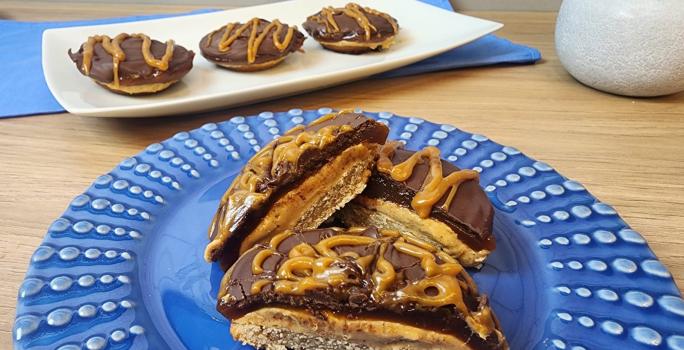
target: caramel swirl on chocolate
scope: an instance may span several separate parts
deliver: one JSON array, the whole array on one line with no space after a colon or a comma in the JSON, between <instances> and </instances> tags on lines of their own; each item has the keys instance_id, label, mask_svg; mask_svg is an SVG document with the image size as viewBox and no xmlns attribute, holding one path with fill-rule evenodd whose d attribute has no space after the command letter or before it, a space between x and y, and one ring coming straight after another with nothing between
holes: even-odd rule
<instances>
[{"instance_id":1,"label":"caramel swirl on chocolate","mask_svg":"<svg viewBox=\"0 0 684 350\"><path fill-rule=\"evenodd\" d=\"M280 21L276 19L270 23L259 33L259 26L262 20L256 17L246 23L242 24L236 22L226 24L224 32L218 44L218 48L220 52L225 52L229 51L232 44L239 38L241 34L249 29L250 33L249 39L247 45L247 59L248 63L254 63L259 49L267 35L275 28L272 33L272 39L275 47L281 52L285 51L292 41L296 28L289 25L284 38L281 40L281 32L284 26ZM213 35L222 29L219 29L209 34L205 44L208 48L211 44Z\"/></svg>"},{"instance_id":2,"label":"caramel swirl on chocolate","mask_svg":"<svg viewBox=\"0 0 684 350\"><path fill-rule=\"evenodd\" d=\"M126 38L138 38L143 41L141 49L146 64L162 71L166 71L173 54L175 42L172 40L167 40L165 53L161 59L156 59L151 51L151 40L147 35L139 33L133 34L121 33L113 39L106 35L100 35L90 36L83 47L83 54L82 69L86 75L89 75L92 63L92 59L94 52L94 48L97 43L101 43L105 51L112 56L113 68L114 86L119 87L119 64L126 60L126 55L120 45Z\"/></svg>"},{"instance_id":3,"label":"caramel swirl on chocolate","mask_svg":"<svg viewBox=\"0 0 684 350\"><path fill-rule=\"evenodd\" d=\"M376 28L371 22L367 15L370 14L381 17L387 21L392 27L395 34L398 30L398 25L395 19L387 14L368 7L362 7L355 3L349 3L342 8L325 7L316 15L310 17L310 19L326 26L327 31L332 32L339 32L340 28L334 16L342 14L353 18L364 31L365 37L366 40L370 40L372 34L378 30Z\"/></svg>"},{"instance_id":4,"label":"caramel swirl on chocolate","mask_svg":"<svg viewBox=\"0 0 684 350\"><path fill-rule=\"evenodd\" d=\"M360 271L368 270L368 256L360 256L356 254L341 255L334 249L343 247L379 245L379 252L374 271L370 272L374 283L373 298L380 303L416 302L424 306L437 307L453 304L462 314L467 315L469 311L464 302L461 292L462 287L474 289L474 285L469 278L465 279L465 286L460 285L464 282L456 277L464 273L464 268L450 257L441 264L437 262L436 249L423 243L401 237L395 231L379 230L381 237L377 238L359 235L364 232L362 228L353 228L347 231L324 239L314 244L301 243L290 250L278 269L272 282L277 293L302 295L311 290L339 286L357 281L358 277L350 278L343 266L350 261L349 256ZM390 290L397 280L397 273L393 265L384 258L390 244L399 252L417 258L425 274L425 279L413 281L405 287L395 291ZM266 248L258 252L252 261L251 268L253 274L258 275L264 273L263 263L267 258L278 254L278 248L284 240L294 235L293 231L286 231L273 237ZM259 292L269 283L264 278L252 283L251 290L254 295ZM433 287L437 292L431 294L425 291Z\"/></svg>"},{"instance_id":5,"label":"caramel swirl on chocolate","mask_svg":"<svg viewBox=\"0 0 684 350\"><path fill-rule=\"evenodd\" d=\"M422 219L429 217L433 206L448 192L450 193L442 206L443 210L448 210L455 196L460 184L466 181L479 179L479 172L472 170L462 170L454 172L445 177L443 175L442 163L439 149L431 146L415 153L402 163L396 165L392 163L391 158L396 149L402 145L398 142L389 142L382 147L377 165L378 171L388 174L396 181L405 181L410 178L417 164L427 157L430 167L430 174L426 179L420 191L416 193L410 204Z\"/></svg>"},{"instance_id":6,"label":"caramel swirl on chocolate","mask_svg":"<svg viewBox=\"0 0 684 350\"><path fill-rule=\"evenodd\" d=\"M354 312L348 303L356 304L356 299L365 300L360 307L364 310L388 310L401 313L408 312L407 319L412 311L439 314L435 310L453 312L475 333L482 339L486 339L496 330L496 323L484 299L477 300L477 287L460 264L445 253L423 242L405 238L393 231L371 228L329 228L301 232L285 231L274 236L268 243L260 244L245 253L227 273L222 283L219 294L219 311L237 317L262 303L267 305L272 302L278 304L278 300L289 300L297 305L296 300L306 304L321 302L335 304L334 311ZM350 294L366 293L365 298L351 297Z\"/></svg>"}]
</instances>

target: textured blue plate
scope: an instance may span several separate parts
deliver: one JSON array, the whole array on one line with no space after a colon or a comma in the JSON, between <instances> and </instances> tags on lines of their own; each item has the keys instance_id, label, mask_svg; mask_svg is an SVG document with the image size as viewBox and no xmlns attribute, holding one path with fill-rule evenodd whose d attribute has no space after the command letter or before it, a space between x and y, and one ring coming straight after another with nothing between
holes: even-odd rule
<instances>
[{"instance_id":1,"label":"textured blue plate","mask_svg":"<svg viewBox=\"0 0 684 350\"><path fill-rule=\"evenodd\" d=\"M64 214L51 225L45 239L32 257L26 278L20 289L13 335L16 349L246 349L232 340L228 334L229 323L213 309L221 270L204 262L201 254L207 241L206 230L220 198L247 159L279 133L331 111L327 108L314 111L265 112L251 118L235 117L229 121L178 134L122 162L72 201ZM630 229L609 205L599 202L580 184L562 177L547 164L530 159L512 147L501 146L480 135L469 134L448 125L438 125L415 118L405 118L386 113L366 113L391 126L390 138L404 140L410 150L434 144L442 150L444 157L463 168L474 168L481 172L481 182L497 210L495 224L498 247L482 270L473 274L483 292L488 294L513 349L684 349L684 303L667 269L657 260L640 234Z\"/></svg>"}]
</instances>

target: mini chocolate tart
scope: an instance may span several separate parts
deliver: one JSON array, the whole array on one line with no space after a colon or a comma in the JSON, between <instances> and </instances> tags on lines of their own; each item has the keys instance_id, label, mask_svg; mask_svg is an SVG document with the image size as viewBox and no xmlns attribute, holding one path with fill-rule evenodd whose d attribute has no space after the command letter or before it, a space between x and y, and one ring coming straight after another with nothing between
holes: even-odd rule
<instances>
[{"instance_id":1,"label":"mini chocolate tart","mask_svg":"<svg viewBox=\"0 0 684 350\"><path fill-rule=\"evenodd\" d=\"M165 43L150 39L146 34L130 34L122 33L113 38L105 35L90 36L77 52L67 51L70 57L82 74L91 78L100 85L114 92L131 95L156 93L165 89L177 82L191 70L193 66L194 52L175 44L173 40L169 40Z\"/></svg>"},{"instance_id":2,"label":"mini chocolate tart","mask_svg":"<svg viewBox=\"0 0 684 350\"><path fill-rule=\"evenodd\" d=\"M456 260L432 246L404 237L393 231L357 227L348 229L331 228L301 231L286 231L273 236L270 241L256 246L244 253L223 278L218 297L217 310L231 320L230 332L235 339L262 349L321 349L390 350L449 349L506 350L508 345L486 296L480 295L472 279Z\"/></svg>"},{"instance_id":3,"label":"mini chocolate tart","mask_svg":"<svg viewBox=\"0 0 684 350\"><path fill-rule=\"evenodd\" d=\"M205 260L210 261L220 261L224 269L229 268L238 257L256 244L269 240L273 234L289 229L315 229L364 189L372 171L380 144L384 143L388 133L388 127L361 114L346 112L327 114L307 125L294 128L281 137L271 142L250 159L224 195L209 229L210 242L205 251Z\"/></svg>"},{"instance_id":4,"label":"mini chocolate tart","mask_svg":"<svg viewBox=\"0 0 684 350\"><path fill-rule=\"evenodd\" d=\"M200 52L208 60L222 67L233 70L247 72L269 69L281 63L289 54L300 50L306 37L295 27L283 24L277 19L271 22L260 18L254 18L245 23L230 23L204 36L200 42Z\"/></svg>"},{"instance_id":5,"label":"mini chocolate tart","mask_svg":"<svg viewBox=\"0 0 684 350\"><path fill-rule=\"evenodd\" d=\"M439 247L466 266L472 267L481 265L490 252L495 249L495 241L492 231L494 210L489 200L479 184L479 173L472 170L462 170L447 161L440 159L440 150L434 147L427 147L417 152L400 149L400 142L387 142L379 153L379 160L365 190L336 215L344 224L352 226L365 226L374 225L385 228L397 230L403 234Z\"/></svg>"},{"instance_id":6,"label":"mini chocolate tart","mask_svg":"<svg viewBox=\"0 0 684 350\"><path fill-rule=\"evenodd\" d=\"M317 13L308 17L303 26L308 33L325 48L336 52L352 54L360 54L371 51L377 51L389 48L393 43L399 28L397 21L391 16L385 13L353 3L349 3L344 7L340 8L326 7Z\"/></svg>"}]
</instances>

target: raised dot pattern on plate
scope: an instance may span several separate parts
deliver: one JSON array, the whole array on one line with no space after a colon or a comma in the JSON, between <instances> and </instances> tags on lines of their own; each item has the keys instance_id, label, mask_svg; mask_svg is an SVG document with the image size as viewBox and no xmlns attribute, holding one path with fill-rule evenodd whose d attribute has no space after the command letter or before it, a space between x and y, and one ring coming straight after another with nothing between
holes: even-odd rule
<instances>
[{"instance_id":1,"label":"raised dot pattern on plate","mask_svg":"<svg viewBox=\"0 0 684 350\"><path fill-rule=\"evenodd\" d=\"M63 215L50 226L48 235L32 256L26 278L20 287L13 334L15 349L32 349L39 343L41 349L151 349L150 344L166 344L147 313L140 296L142 292L136 273L137 258L146 240L154 240L155 216L177 205L181 196L191 194L211 179L217 179L238 168L265 144L294 126L307 123L333 110L325 107L317 110L292 109L285 112L265 112L249 117L238 116L221 123L210 123L192 131L177 133L167 140L151 145L138 154L123 161L110 172L97 178L85 193L76 197ZM614 208L597 200L579 183L561 176L549 164L528 158L516 148L497 144L483 135L469 134L449 125L438 125L416 117L404 118L389 112L366 113L390 127L390 138L403 141L410 150L432 145L441 149L443 157L461 168L475 169L481 173L481 183L497 208L497 216L506 217L515 228L517 244L528 246L538 264L536 272L547 309L540 310L540 320L547 319L535 339L510 339L513 346L582 350L611 348L684 350L684 303L668 271L651 252L642 236L619 218ZM88 324L94 317L101 322L98 327L71 326ZM116 299L105 300L108 291L116 291ZM516 317L503 311L501 317ZM491 295L495 309L497 296ZM565 326L557 327L555 322L563 322Z\"/></svg>"}]
</instances>

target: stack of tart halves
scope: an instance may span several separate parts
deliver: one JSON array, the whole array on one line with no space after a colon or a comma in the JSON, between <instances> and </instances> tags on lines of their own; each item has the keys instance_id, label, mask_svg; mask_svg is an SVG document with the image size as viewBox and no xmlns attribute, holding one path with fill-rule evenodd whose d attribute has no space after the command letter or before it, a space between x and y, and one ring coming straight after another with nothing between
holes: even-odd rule
<instances>
[{"instance_id":1,"label":"stack of tart halves","mask_svg":"<svg viewBox=\"0 0 684 350\"><path fill-rule=\"evenodd\" d=\"M428 147L418 151L404 150L401 143L387 140L388 127L357 113L342 112L326 115L306 126L296 127L266 146L249 161L224 195L209 229L210 242L205 251L206 260L219 262L226 272L219 290L217 309L232 321L230 331L235 340L266 350L307 349L402 350L425 349L508 349L508 345L486 297L479 294L473 281L463 267L479 267L496 245L492 234L493 208L479 185L478 172L462 170L441 159L438 148Z\"/></svg>"}]
</instances>

